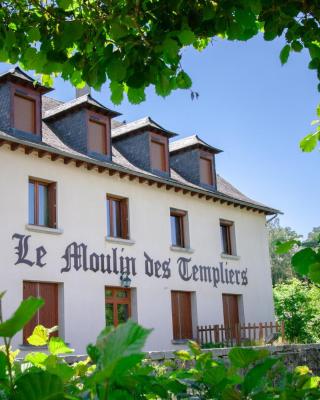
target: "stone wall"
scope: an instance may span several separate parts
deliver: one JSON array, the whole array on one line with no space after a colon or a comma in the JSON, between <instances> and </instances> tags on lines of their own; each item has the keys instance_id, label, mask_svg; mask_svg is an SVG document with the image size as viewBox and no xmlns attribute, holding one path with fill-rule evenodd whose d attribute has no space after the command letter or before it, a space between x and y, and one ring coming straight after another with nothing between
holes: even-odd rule
<instances>
[{"instance_id":1,"label":"stone wall","mask_svg":"<svg viewBox=\"0 0 320 400\"><path fill-rule=\"evenodd\" d=\"M270 351L271 355L282 357L285 363L291 371L297 366L307 365L312 370L314 374L320 375L320 343L317 344L294 344L288 345L266 346L262 346L250 347L254 349L262 349L266 348ZM175 356L174 352L147 352L147 358L160 364L167 360L175 360ZM214 358L222 360L227 360L228 354L231 348L218 348L220 349L204 350L205 351L212 352Z\"/></svg>"}]
</instances>

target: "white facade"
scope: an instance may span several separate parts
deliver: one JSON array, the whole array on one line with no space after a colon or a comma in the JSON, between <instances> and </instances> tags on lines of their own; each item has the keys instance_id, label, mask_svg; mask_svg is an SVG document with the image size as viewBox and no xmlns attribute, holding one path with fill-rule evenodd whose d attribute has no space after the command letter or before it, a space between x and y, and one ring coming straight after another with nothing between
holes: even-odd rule
<instances>
[{"instance_id":1,"label":"white facade","mask_svg":"<svg viewBox=\"0 0 320 400\"><path fill-rule=\"evenodd\" d=\"M274 321L271 274L270 268L265 214L257 211L212 201L212 198L193 196L189 193L178 192L137 180L129 180L128 176L120 178L119 174L110 176L107 171L100 173L96 169L88 170L84 165L76 168L75 161L65 164L62 158L52 161L49 154L39 156L36 151L26 154L23 147L11 150L9 141L0 147L1 222L0 227L1 258L0 269L0 291L7 290L2 306L5 318L11 315L22 299L22 281L59 282L59 315L60 335L79 353L84 353L87 343L93 342L105 324L105 286L120 286L120 274L89 270L89 260L87 270L71 268L66 272L60 272L66 265L66 259L62 258L71 243L86 244L88 259L91 253L110 255L117 249L117 256L135 257L136 276L132 276L132 317L145 327L154 329L146 345L146 350L164 350L177 349L177 345L172 343L172 329L171 290L192 291L192 319L194 334L197 325L223 324L222 293L241 294L240 317L244 323ZM28 182L30 177L57 182L57 230L42 229L28 226ZM129 241L106 241L106 193L129 198ZM170 217L170 207L187 211L190 242L190 250L171 250ZM236 249L237 257L222 255L219 219L234 221ZM21 262L17 264L20 240L16 234L28 237L28 251L24 258L36 263L37 248L44 246L38 253L42 266L31 265ZM216 267L221 281L216 283L201 281L197 268L192 270L192 265ZM164 277L159 267L158 274L162 277L148 276L145 269L146 254L152 259L170 270L170 277ZM180 257L190 259L187 279L193 271L195 275L186 281L179 273L179 261ZM220 267L223 262L223 270L234 271L233 284L222 283ZM16 348L22 343L22 334L17 334L13 344ZM235 270L240 271L236 276L240 284L236 284ZM180 273L183 269L180 259Z\"/></svg>"}]
</instances>

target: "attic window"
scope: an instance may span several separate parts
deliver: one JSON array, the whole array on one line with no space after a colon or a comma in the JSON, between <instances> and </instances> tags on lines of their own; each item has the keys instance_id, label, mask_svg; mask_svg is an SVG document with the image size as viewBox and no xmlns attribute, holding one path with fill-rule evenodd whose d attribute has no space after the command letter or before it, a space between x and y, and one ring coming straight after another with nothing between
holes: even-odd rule
<instances>
[{"instance_id":1,"label":"attic window","mask_svg":"<svg viewBox=\"0 0 320 400\"><path fill-rule=\"evenodd\" d=\"M107 139L107 129L106 124L105 122L101 122L90 118L89 120L88 127L88 145L89 151L102 154L107 154L108 152Z\"/></svg>"},{"instance_id":2,"label":"attic window","mask_svg":"<svg viewBox=\"0 0 320 400\"><path fill-rule=\"evenodd\" d=\"M168 172L168 146L167 139L159 135L152 135L151 140L151 166L153 170L156 170L164 172Z\"/></svg>"},{"instance_id":3,"label":"attic window","mask_svg":"<svg viewBox=\"0 0 320 400\"><path fill-rule=\"evenodd\" d=\"M36 134L36 102L33 98L15 93L14 96L14 128L21 131L28 132Z\"/></svg>"},{"instance_id":4,"label":"attic window","mask_svg":"<svg viewBox=\"0 0 320 400\"><path fill-rule=\"evenodd\" d=\"M207 156L200 156L200 179L202 184L210 185L211 187L213 184L213 171L212 158L211 158Z\"/></svg>"}]
</instances>

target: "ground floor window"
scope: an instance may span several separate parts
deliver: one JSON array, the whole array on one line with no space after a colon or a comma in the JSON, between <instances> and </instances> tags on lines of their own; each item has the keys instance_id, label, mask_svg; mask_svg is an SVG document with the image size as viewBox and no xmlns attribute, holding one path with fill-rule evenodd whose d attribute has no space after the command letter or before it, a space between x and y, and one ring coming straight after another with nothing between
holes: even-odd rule
<instances>
[{"instance_id":1,"label":"ground floor window","mask_svg":"<svg viewBox=\"0 0 320 400\"><path fill-rule=\"evenodd\" d=\"M192 339L193 335L192 322L191 295L191 292L175 291L171 291L172 312L173 334L173 339L176 340L188 339Z\"/></svg>"},{"instance_id":2,"label":"ground floor window","mask_svg":"<svg viewBox=\"0 0 320 400\"><path fill-rule=\"evenodd\" d=\"M121 323L126 322L131 316L131 293L130 289L121 288L117 287L105 287L105 304L106 326L117 326Z\"/></svg>"},{"instance_id":3,"label":"ground floor window","mask_svg":"<svg viewBox=\"0 0 320 400\"><path fill-rule=\"evenodd\" d=\"M239 314L239 297L241 296L234 294L224 294L222 295L223 299L223 306L224 320L224 324L226 328L230 328L230 332L228 334L231 338L235 338L236 337L237 327L240 321Z\"/></svg>"},{"instance_id":4,"label":"ground floor window","mask_svg":"<svg viewBox=\"0 0 320 400\"><path fill-rule=\"evenodd\" d=\"M23 342L27 345L27 339L32 333L35 327L40 324L47 328L51 328L59 325L58 304L58 283L37 282L23 281L23 298L26 299L31 296L43 299L45 303L38 311L31 321L26 325L23 331ZM58 335L58 332L54 332L53 335Z\"/></svg>"}]
</instances>

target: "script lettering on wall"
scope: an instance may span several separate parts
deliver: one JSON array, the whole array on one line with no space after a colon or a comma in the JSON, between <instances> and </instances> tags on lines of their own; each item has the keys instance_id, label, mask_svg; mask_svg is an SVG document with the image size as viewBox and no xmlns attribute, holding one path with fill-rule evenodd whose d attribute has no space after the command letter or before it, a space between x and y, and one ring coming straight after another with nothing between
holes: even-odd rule
<instances>
[{"instance_id":1,"label":"script lettering on wall","mask_svg":"<svg viewBox=\"0 0 320 400\"><path fill-rule=\"evenodd\" d=\"M246 286L248 283L248 272L247 268L241 270L229 267L222 262L217 266L193 265L192 258L180 257L177 260L176 265L172 265L171 258L161 260L153 258L146 252L144 252L144 271L141 263L141 271L150 278L163 279L170 279L174 272L178 274L182 281L206 282L212 284L216 289L219 284L238 285ZM64 253L61 257L64 261L64 265L60 270L61 273L67 273L73 271L79 272L80 271L97 273L121 275L125 273L132 276L137 276L137 261L135 257L131 257L126 255L123 248L112 248L109 254L90 252L87 245L83 243L71 242L65 249ZM47 265L44 258L47 254L47 250L42 246L37 247L33 250L30 249L29 241L32 235L24 235L16 233L11 237L17 244L14 248L17 259L14 265L24 264L30 267L37 266L41 268Z\"/></svg>"}]
</instances>

